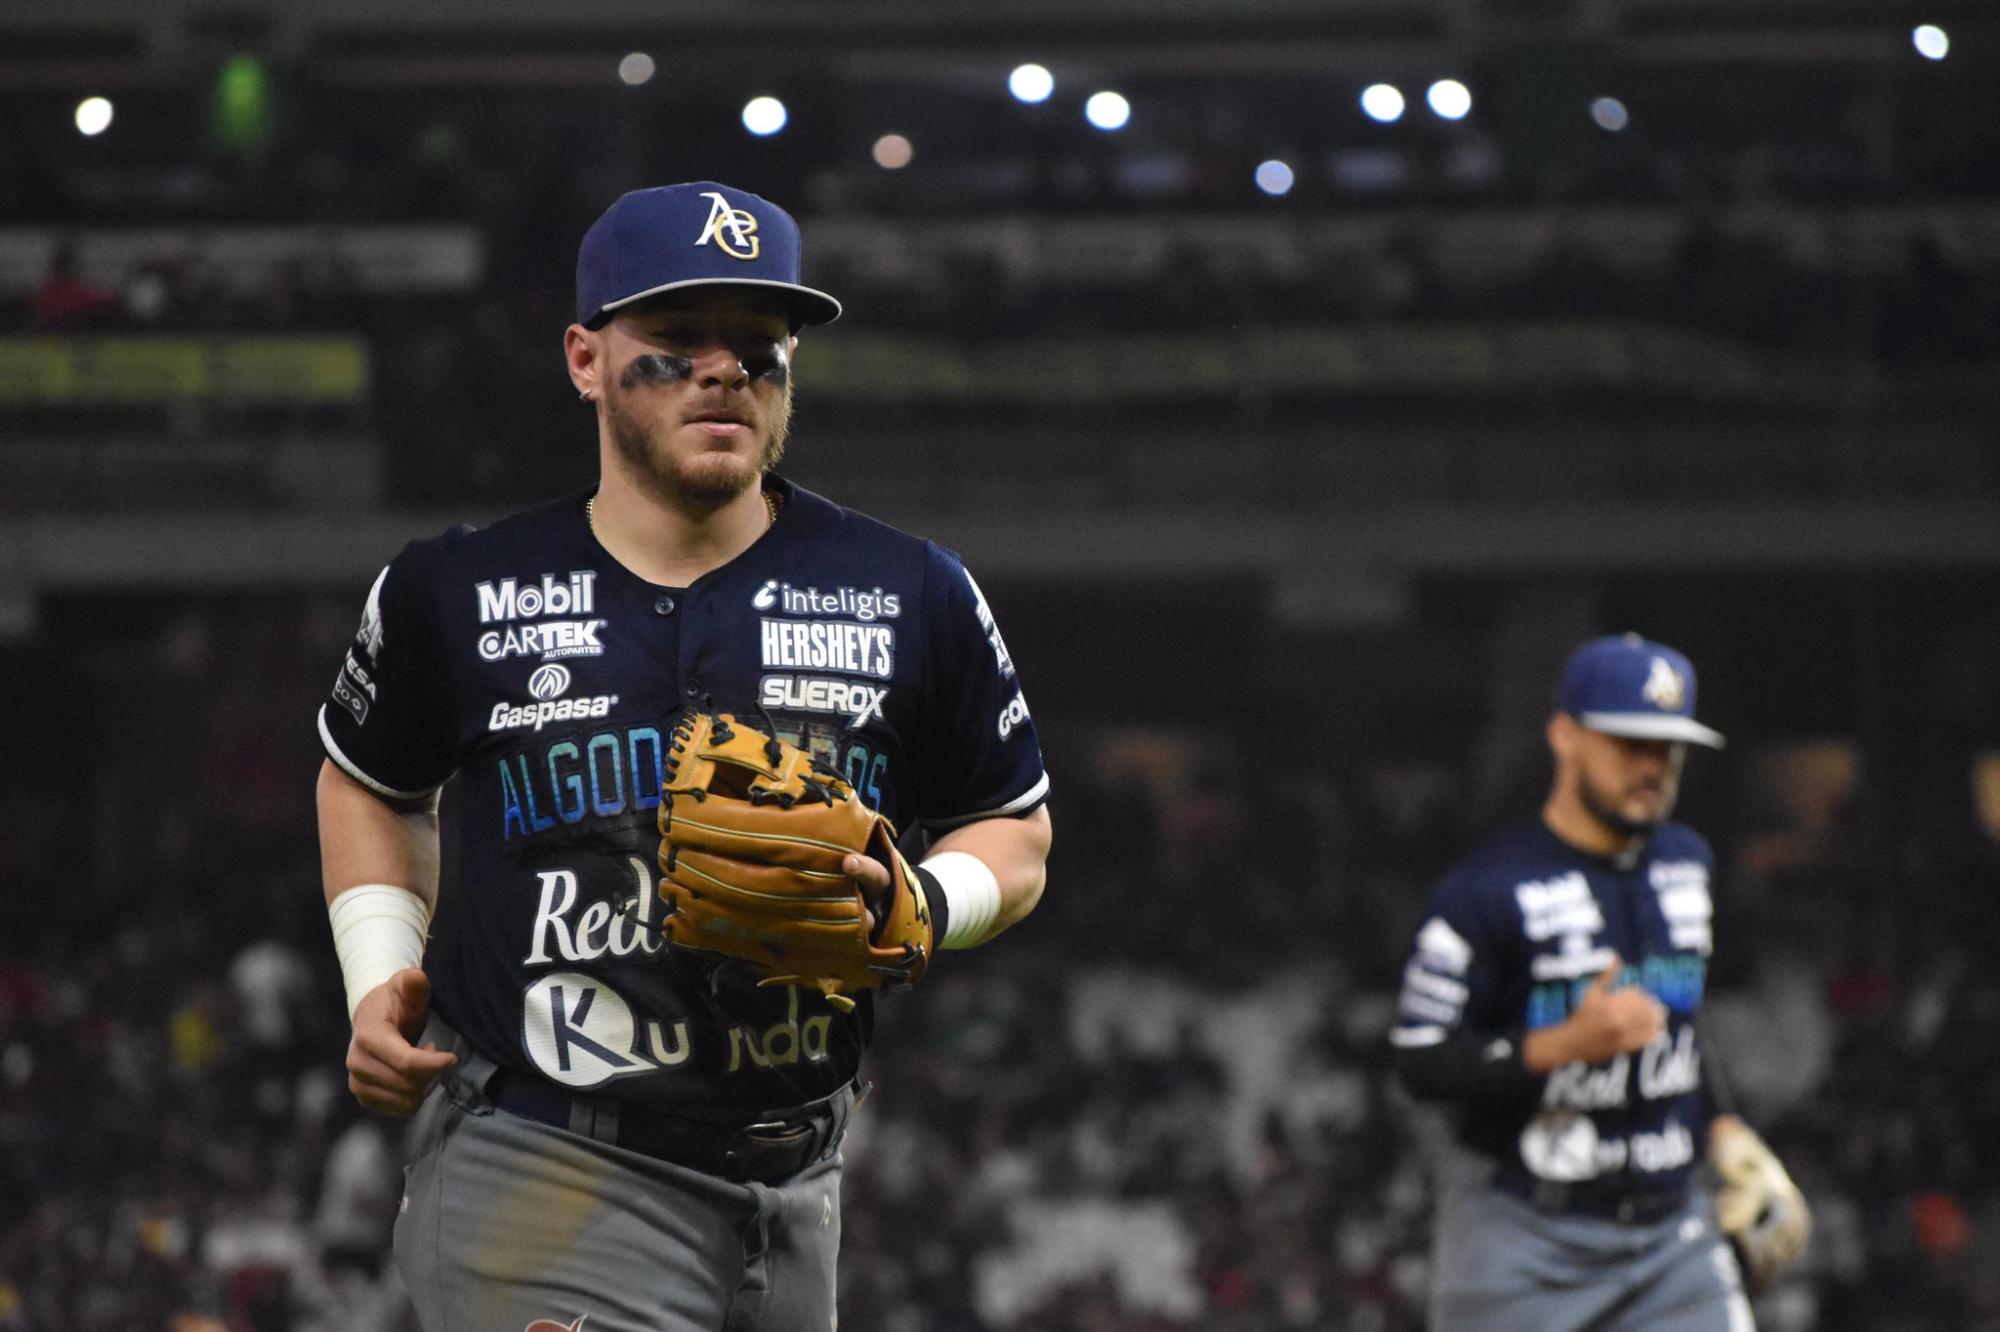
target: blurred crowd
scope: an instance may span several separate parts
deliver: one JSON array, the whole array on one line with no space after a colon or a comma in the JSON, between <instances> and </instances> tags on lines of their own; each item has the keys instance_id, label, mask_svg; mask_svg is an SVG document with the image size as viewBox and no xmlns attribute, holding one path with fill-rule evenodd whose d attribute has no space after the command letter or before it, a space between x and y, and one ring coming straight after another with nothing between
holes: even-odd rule
<instances>
[{"instance_id":1,"label":"blurred crowd","mask_svg":"<svg viewBox=\"0 0 2000 1332\"><path fill-rule=\"evenodd\" d=\"M1276 94L1243 77L1148 104L1124 134L1078 133L994 98L935 109L941 129L900 174L816 136L781 137L742 157L731 181L766 192L804 219L807 278L839 294L848 314L800 366L801 427L869 439L890 430L913 442L898 467L940 493L955 484L934 437L955 432L1020 475L1040 467L1035 441L1065 428L1126 436L1286 424L1316 438L1324 403L1370 409L1440 392L1545 407L1553 381L1605 401L1705 408L1710 393L1755 407L1883 418L1805 424L1894 454L1904 419L1977 413L1987 401L2000 299L2000 218L1992 185L1984 122L1939 130L1951 100L1853 108L1805 99L1756 134L1727 133L1687 106L1635 107L1630 132L1602 131L1577 108L1554 137L1530 135L1500 103L1453 124L1415 110L1394 128L1362 124L1346 91L1312 91L1318 126L1295 143L1292 193L1267 198L1249 184ZM305 68L270 143L256 153L219 148L165 91L87 145L29 135L0 146L0 331L18 378L0 401L0 424L33 445L15 509L51 494L116 508L189 491L210 506L301 503L263 445L336 433L367 461L338 468L392 507L520 498L524 478L577 475L577 406L557 360L579 236L610 198L632 185L714 174L718 158L694 144L739 141L743 128L570 89L517 97L317 86ZM263 338L333 334L354 354L366 390L321 400L261 381L253 395L190 387L231 336L253 364ZM1594 450L1603 430L1551 409L1531 428ZM192 335L164 364L124 334ZM203 454L200 486L175 483L173 450ZM859 95L848 126L815 132L843 141L874 113ZM1033 419L996 429L996 398ZM1960 470L1985 468L1989 450L1957 450ZM1072 461L1114 452L1059 448Z\"/></svg>"},{"instance_id":2,"label":"blurred crowd","mask_svg":"<svg viewBox=\"0 0 2000 1332\"><path fill-rule=\"evenodd\" d=\"M1382 1332L1421 1328L1435 1125L1396 1090L1382 1048L1404 950L1428 884L1475 835L1472 759L1292 759L1277 783L1241 725L1144 742L1075 717L1047 716L1060 836L1045 906L1007 938L941 962L918 990L885 1003L843 1187L842 1323L882 1332ZM410 1328L385 1247L398 1196L403 1124L360 1114L343 1088L344 1010L319 899L310 792L318 752L309 717L353 618L343 600L267 598L237 603L94 602L59 613L50 637L70 650L8 648L10 671L59 702L22 728L37 753L93 752L100 760L0 773L19 834L0 846L0 871L18 887L0 913L0 1328L88 1332ZM1807 1264L1761 1303L1766 1332L2000 1330L2000 1066L2000 981L1985 964L2000 896L2000 840L1964 797L1912 812L1858 760L1798 801L1754 792L1755 739L1691 775L1691 814L1720 847L1716 1020L1738 1094L1814 1201L1819 1225Z\"/></svg>"},{"instance_id":3,"label":"blurred crowd","mask_svg":"<svg viewBox=\"0 0 2000 1332\"><path fill-rule=\"evenodd\" d=\"M1100 217L1081 228L1025 218L1004 229L902 220L881 233L905 241L892 256L853 219L806 217L809 278L842 296L852 326L880 332L950 333L970 345L1013 338L1346 325L1385 320L1473 322L1491 326L1558 320L1643 321L1908 371L1987 363L2000 301L2000 213L1939 207L1876 213L1765 212L1753 203L1612 213L1553 204L1533 210L1279 219L1242 213L1229 237L1190 214L1170 220ZM41 277L11 293L0 283L0 320L25 333L356 333L372 338L385 365L393 364L400 340L448 338L446 355L480 366L500 348L545 345L567 318L569 260L590 214L579 194L573 230L552 229L529 263L501 265L498 257L521 249L515 219L494 219L466 234L485 271L454 290L400 291L363 279L332 243L337 227L278 259L248 230L233 248L228 227L204 234L172 233L150 255L97 258L75 232L57 232Z\"/></svg>"},{"instance_id":4,"label":"blurred crowd","mask_svg":"<svg viewBox=\"0 0 2000 1332\"><path fill-rule=\"evenodd\" d=\"M1029 474L1041 467L1036 442L1087 431L1100 442L1088 448L1047 447L1070 472L1114 464L1122 443L1191 430L1244 429L1261 441L1275 419L1304 440L1324 433L1317 407L1340 402L1353 441L1368 439L1365 416L1431 394L1458 403L1495 395L1532 415L1563 384L1597 404L1643 402L1712 413L1711 396L1761 409L1807 408L1806 435L1828 430L1886 455L1885 475L1896 475L1901 422L1967 419L1989 399L2000 296L2000 230L1975 215L1905 209L1885 216L1675 212L1626 217L1551 209L1299 226L1245 218L1240 235L1210 236L1198 221L1094 219L1080 236L1024 220L985 234L911 222L891 264L854 219L821 219L807 272L848 304L841 326L816 336L799 373L802 429L862 442L891 431L906 443L896 463L876 470L946 492L959 482L934 445L942 433L975 445L993 471ZM195 334L171 366L146 362L144 345L106 338L53 368L39 363L0 404L0 422L39 447L21 495L119 507L190 489L172 447L211 457L193 497L206 505L299 504L264 445L338 435L367 459L340 467L395 506L521 499L534 478L579 476L578 407L559 366L579 217L529 243L515 218L465 230L464 287L399 291L361 283L335 244L311 241L297 257L231 259L225 231L124 267L92 265L88 235L55 245L39 283L0 303L0 318L33 335ZM262 382L248 395L176 387L209 356L255 365L261 338L295 333L346 338L366 390L328 399ZM1548 410L1534 428L1589 454L1603 429ZM1987 430L1954 466L1990 472ZM1470 436L1480 414L1443 426L1427 426L1441 442ZM1025 419L996 427L996 400ZM116 462L93 449L109 441L127 447ZM1815 452L1790 468L1800 476L1821 464Z\"/></svg>"}]
</instances>

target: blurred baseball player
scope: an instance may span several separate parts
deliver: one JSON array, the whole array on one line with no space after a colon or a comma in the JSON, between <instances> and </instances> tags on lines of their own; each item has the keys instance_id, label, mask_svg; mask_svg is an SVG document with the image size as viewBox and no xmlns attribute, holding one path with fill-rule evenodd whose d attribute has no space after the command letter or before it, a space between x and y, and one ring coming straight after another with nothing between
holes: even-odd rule
<instances>
[{"instance_id":1,"label":"blurred baseball player","mask_svg":"<svg viewBox=\"0 0 2000 1332\"><path fill-rule=\"evenodd\" d=\"M1688 743L1720 748L1723 737L1694 719L1695 672L1676 650L1628 634L1589 641L1568 659L1547 733L1556 773L1540 819L1504 834L1461 863L1437 886L1418 930L1391 1039L1401 1076L1414 1095L1453 1106L1458 1146L1436 1222L1430 1319L1437 1330L1739 1332L1752 1326L1743 1274L1755 1289L1801 1252L1808 1228L1806 1205L1774 1156L1725 1105L1696 1024L1711 951L1710 847L1696 832L1671 820ZM1698 1175L1706 1157L1722 1180L1713 1197Z\"/></svg>"},{"instance_id":2,"label":"blurred baseball player","mask_svg":"<svg viewBox=\"0 0 2000 1332\"><path fill-rule=\"evenodd\" d=\"M368 1107L418 1118L394 1247L425 1327L677 1332L834 1328L841 1141L873 1015L870 990L848 1001L666 942L657 868L662 777L675 765L673 718L687 704L759 719L901 826L929 830L929 856L895 884L920 879L938 946L969 947L1022 920L1040 897L1050 833L1043 762L1014 666L984 598L955 555L802 490L774 472L786 436L798 329L834 320L840 305L801 282L795 221L759 196L707 181L627 193L587 231L577 260L577 320L564 334L568 376L596 414L601 475L596 486L494 524L410 543L377 579L319 725L327 755L317 787L325 889L353 1021L349 1087ZM439 893L438 789L456 775L462 833L448 908L425 947ZM882 859L852 854L828 891L876 900L893 882Z\"/></svg>"}]
</instances>

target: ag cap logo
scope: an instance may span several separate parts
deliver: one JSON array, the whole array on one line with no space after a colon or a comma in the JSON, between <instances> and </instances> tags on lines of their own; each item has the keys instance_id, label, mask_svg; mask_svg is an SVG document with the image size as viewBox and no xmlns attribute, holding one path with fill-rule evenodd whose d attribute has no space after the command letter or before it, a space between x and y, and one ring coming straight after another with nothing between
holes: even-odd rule
<instances>
[{"instance_id":1,"label":"ag cap logo","mask_svg":"<svg viewBox=\"0 0 2000 1332\"><path fill-rule=\"evenodd\" d=\"M1649 676L1641 691L1643 696L1664 712L1677 712L1682 707L1686 692L1685 680L1664 657L1652 657Z\"/></svg>"},{"instance_id":2,"label":"ag cap logo","mask_svg":"<svg viewBox=\"0 0 2000 1332\"><path fill-rule=\"evenodd\" d=\"M759 258L761 242L757 235L758 221L749 211L732 207L726 197L718 191L708 191L701 196L712 201L711 210L701 235L694 244L700 246L709 244L712 239L725 254L738 260L749 261Z\"/></svg>"},{"instance_id":3,"label":"ag cap logo","mask_svg":"<svg viewBox=\"0 0 2000 1332\"><path fill-rule=\"evenodd\" d=\"M546 664L535 670L528 679L528 692L537 700L547 701L559 698L568 691L572 681L571 672L560 664Z\"/></svg>"},{"instance_id":4,"label":"ag cap logo","mask_svg":"<svg viewBox=\"0 0 2000 1332\"><path fill-rule=\"evenodd\" d=\"M527 1325L523 1332L581 1332L588 1314L580 1316L571 1324L563 1324L551 1319L538 1319Z\"/></svg>"}]
</instances>

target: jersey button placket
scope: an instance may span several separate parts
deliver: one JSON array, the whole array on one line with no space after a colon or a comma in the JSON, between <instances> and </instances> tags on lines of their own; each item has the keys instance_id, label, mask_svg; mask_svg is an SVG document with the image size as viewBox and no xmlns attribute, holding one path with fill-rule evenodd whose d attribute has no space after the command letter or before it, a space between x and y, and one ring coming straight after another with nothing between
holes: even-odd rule
<instances>
[{"instance_id":1,"label":"jersey button placket","mask_svg":"<svg viewBox=\"0 0 2000 1332\"><path fill-rule=\"evenodd\" d=\"M662 595L655 600L653 607L656 614L664 617L672 614L676 608L676 601L672 596Z\"/></svg>"}]
</instances>

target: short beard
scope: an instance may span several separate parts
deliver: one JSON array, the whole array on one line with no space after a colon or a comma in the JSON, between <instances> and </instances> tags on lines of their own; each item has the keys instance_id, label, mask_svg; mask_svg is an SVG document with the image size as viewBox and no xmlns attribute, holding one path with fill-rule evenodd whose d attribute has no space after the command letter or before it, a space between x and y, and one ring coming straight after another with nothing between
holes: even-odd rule
<instances>
[{"instance_id":1,"label":"short beard","mask_svg":"<svg viewBox=\"0 0 2000 1332\"><path fill-rule=\"evenodd\" d=\"M755 469L744 475L685 469L668 450L654 450L652 428L637 420L626 409L622 393L611 391L605 397L606 416L615 450L625 462L629 475L642 490L661 503L719 509L757 484L763 472L773 469L783 457L791 423L792 393L788 383L777 404L771 430Z\"/></svg>"},{"instance_id":2,"label":"short beard","mask_svg":"<svg viewBox=\"0 0 2000 1332\"><path fill-rule=\"evenodd\" d=\"M1634 820L1625 816L1600 797L1580 771L1577 775L1577 791L1581 804L1592 817L1621 836L1636 837L1651 832L1667 819L1671 812L1671 802L1664 802L1658 817L1648 820Z\"/></svg>"}]
</instances>

